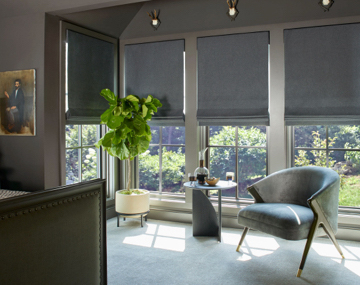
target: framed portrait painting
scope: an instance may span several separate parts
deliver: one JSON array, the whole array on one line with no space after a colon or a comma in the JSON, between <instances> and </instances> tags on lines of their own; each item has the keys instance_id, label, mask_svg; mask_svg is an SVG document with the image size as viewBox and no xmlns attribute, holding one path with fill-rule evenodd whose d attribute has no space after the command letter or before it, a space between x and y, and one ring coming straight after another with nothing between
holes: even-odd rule
<instances>
[{"instance_id":1,"label":"framed portrait painting","mask_svg":"<svg viewBox=\"0 0 360 285\"><path fill-rule=\"evenodd\" d=\"M0 72L0 135L10 135L35 136L35 69L30 69L28 70L24 70Z\"/></svg>"}]
</instances>

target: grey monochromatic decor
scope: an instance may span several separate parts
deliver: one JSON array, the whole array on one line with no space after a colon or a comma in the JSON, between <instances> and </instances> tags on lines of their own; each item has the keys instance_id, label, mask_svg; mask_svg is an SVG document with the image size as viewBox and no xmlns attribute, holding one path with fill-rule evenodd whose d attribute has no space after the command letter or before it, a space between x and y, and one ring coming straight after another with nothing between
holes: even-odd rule
<instances>
[{"instance_id":1,"label":"grey monochromatic decor","mask_svg":"<svg viewBox=\"0 0 360 285\"><path fill-rule=\"evenodd\" d=\"M100 95L101 89L108 88L114 90L117 66L114 61L117 51L117 44L85 35L71 30L67 30L68 52L68 66L67 70L68 78L68 109L66 114L67 124L71 124L92 123L99 124L101 115L108 107L108 102Z\"/></svg>"},{"instance_id":2,"label":"grey monochromatic decor","mask_svg":"<svg viewBox=\"0 0 360 285\"><path fill-rule=\"evenodd\" d=\"M346 24L329 26L284 30L285 58L285 121L287 125L317 125L340 124L360 124L360 118L360 24Z\"/></svg>"},{"instance_id":3,"label":"grey monochromatic decor","mask_svg":"<svg viewBox=\"0 0 360 285\"><path fill-rule=\"evenodd\" d=\"M166 41L127 45L125 47L125 95L133 94L143 98L150 94L159 99L163 105L153 117L150 124L153 125L184 125L184 116L183 112L184 104L184 40L175 40L171 41Z\"/></svg>"},{"instance_id":4,"label":"grey monochromatic decor","mask_svg":"<svg viewBox=\"0 0 360 285\"><path fill-rule=\"evenodd\" d=\"M232 35L206 37L198 38L197 44L198 52L198 105L197 118L200 125L269 125L268 104L268 56L269 32L255 32L257 33L236 34Z\"/></svg>"}]
</instances>

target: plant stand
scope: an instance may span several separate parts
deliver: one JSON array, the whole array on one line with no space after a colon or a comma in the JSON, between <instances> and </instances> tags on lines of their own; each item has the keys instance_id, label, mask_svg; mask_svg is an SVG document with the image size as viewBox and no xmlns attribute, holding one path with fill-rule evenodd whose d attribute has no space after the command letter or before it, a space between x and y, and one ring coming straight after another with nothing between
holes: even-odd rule
<instances>
[{"instance_id":1,"label":"plant stand","mask_svg":"<svg viewBox=\"0 0 360 285\"><path fill-rule=\"evenodd\" d=\"M124 221L126 220L126 217L136 217L140 215L141 219L141 227L143 227L143 218L144 216L146 222L147 220L147 216L150 211L150 210L147 211L142 213L132 214L117 213L117 227L121 226L120 225L120 217L123 217Z\"/></svg>"}]
</instances>

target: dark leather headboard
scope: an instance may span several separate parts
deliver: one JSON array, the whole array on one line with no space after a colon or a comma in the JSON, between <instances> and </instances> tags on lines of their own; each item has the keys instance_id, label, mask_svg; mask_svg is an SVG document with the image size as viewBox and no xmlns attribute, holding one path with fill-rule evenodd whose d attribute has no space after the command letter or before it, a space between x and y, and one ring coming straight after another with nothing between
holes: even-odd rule
<instances>
[{"instance_id":1,"label":"dark leather headboard","mask_svg":"<svg viewBox=\"0 0 360 285\"><path fill-rule=\"evenodd\" d=\"M98 179L92 181L54 188L0 201L0 284L34 284L38 285L43 284L107 284L106 241L106 197L105 180Z\"/></svg>"}]
</instances>

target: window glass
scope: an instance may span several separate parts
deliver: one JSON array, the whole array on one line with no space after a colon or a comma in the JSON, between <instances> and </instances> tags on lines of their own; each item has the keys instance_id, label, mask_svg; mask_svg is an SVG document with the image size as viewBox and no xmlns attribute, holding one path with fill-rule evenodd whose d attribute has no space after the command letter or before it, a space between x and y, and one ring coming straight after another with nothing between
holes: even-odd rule
<instances>
[{"instance_id":1,"label":"window glass","mask_svg":"<svg viewBox=\"0 0 360 285\"><path fill-rule=\"evenodd\" d=\"M70 184L93 179L100 177L100 169L99 165L100 157L100 150L94 147L94 145L99 138L100 126L96 125L65 125L66 139L66 184Z\"/></svg>"},{"instance_id":2,"label":"window glass","mask_svg":"<svg viewBox=\"0 0 360 285\"><path fill-rule=\"evenodd\" d=\"M185 193L183 185L185 181L185 128L177 126L169 126L165 127L151 127L152 137L149 149L144 153L139 155L139 188L145 189L162 193Z\"/></svg>"},{"instance_id":3,"label":"window glass","mask_svg":"<svg viewBox=\"0 0 360 285\"><path fill-rule=\"evenodd\" d=\"M79 182L79 163L78 149L69 149L67 150L66 151L66 185Z\"/></svg>"},{"instance_id":4,"label":"window glass","mask_svg":"<svg viewBox=\"0 0 360 285\"><path fill-rule=\"evenodd\" d=\"M209 129L209 137L210 145L218 145L235 146L235 142L236 140L235 135L236 127L230 126L210 126Z\"/></svg>"},{"instance_id":5,"label":"window glass","mask_svg":"<svg viewBox=\"0 0 360 285\"><path fill-rule=\"evenodd\" d=\"M159 180L160 182L159 171L160 167L159 162L160 162L159 157L159 146L150 146L148 150L142 154L139 155L139 188L148 190L153 191L159 191Z\"/></svg>"},{"instance_id":6,"label":"window glass","mask_svg":"<svg viewBox=\"0 0 360 285\"><path fill-rule=\"evenodd\" d=\"M300 126L294 127L295 138L294 145L294 166L300 166L313 165L331 168L339 173L340 177L340 181L339 206L345 206L360 207L360 126L351 126ZM308 141L306 149L303 143L300 142L305 136Z\"/></svg>"},{"instance_id":7,"label":"window glass","mask_svg":"<svg viewBox=\"0 0 360 285\"><path fill-rule=\"evenodd\" d=\"M184 189L183 182L184 184L185 162L185 147L172 147L168 146L163 148L162 155L162 192L184 193Z\"/></svg>"},{"instance_id":8,"label":"window glass","mask_svg":"<svg viewBox=\"0 0 360 285\"><path fill-rule=\"evenodd\" d=\"M252 198L248 193L246 187L266 176L266 158L267 154L266 137L266 127L261 126L259 127L249 126L243 127L215 126L217 127L209 126L209 143L210 153L209 166L210 176L218 178L219 176L221 180L226 180L226 172L234 172L234 180L238 186L222 192L223 196L242 198Z\"/></svg>"},{"instance_id":9,"label":"window glass","mask_svg":"<svg viewBox=\"0 0 360 285\"><path fill-rule=\"evenodd\" d=\"M79 129L77 125L67 125L65 126L66 142L66 147L75 147L79 146Z\"/></svg>"}]
</instances>

